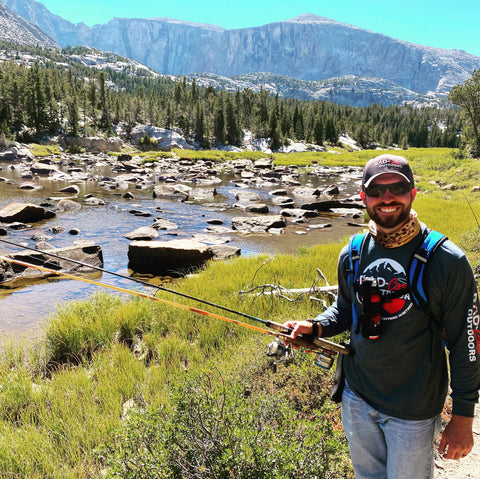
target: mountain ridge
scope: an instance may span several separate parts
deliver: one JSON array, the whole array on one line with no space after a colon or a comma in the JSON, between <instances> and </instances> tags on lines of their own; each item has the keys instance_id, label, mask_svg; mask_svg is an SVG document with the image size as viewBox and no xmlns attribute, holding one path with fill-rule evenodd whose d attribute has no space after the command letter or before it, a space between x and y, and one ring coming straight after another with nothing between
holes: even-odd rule
<instances>
[{"instance_id":1,"label":"mountain ridge","mask_svg":"<svg viewBox=\"0 0 480 479\"><path fill-rule=\"evenodd\" d=\"M480 58L461 50L448 50L416 44L393 38L325 17L307 13L288 20L240 29L228 29L214 25L179 20L166 17L138 18L114 18L108 22L89 27L82 23L74 24L51 13L40 3L34 0L4 0L5 4L43 29L61 45L84 45L125 56L141 63L164 75L181 76L194 74L206 78L212 75L228 78L264 72L309 82L343 78L363 78L365 85L377 77L376 89L381 93L375 97L381 102L401 102L414 91L420 102L445 98L450 88L467 80L476 69L480 69ZM392 85L387 90L400 92L396 101L390 93L381 95L384 85ZM337 98L330 96L330 101L343 102Z\"/></svg>"}]
</instances>

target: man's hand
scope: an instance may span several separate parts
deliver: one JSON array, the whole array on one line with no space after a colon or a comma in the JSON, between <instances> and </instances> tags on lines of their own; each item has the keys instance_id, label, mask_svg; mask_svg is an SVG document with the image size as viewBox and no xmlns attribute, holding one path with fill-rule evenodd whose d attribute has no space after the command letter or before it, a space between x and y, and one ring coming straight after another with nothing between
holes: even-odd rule
<instances>
[{"instance_id":1,"label":"man's hand","mask_svg":"<svg viewBox=\"0 0 480 479\"><path fill-rule=\"evenodd\" d=\"M453 415L449 423L444 430L439 447L439 452L444 454L444 458L449 459L460 459L469 454L473 447L473 435L472 430L473 422L473 418L456 415Z\"/></svg>"},{"instance_id":2,"label":"man's hand","mask_svg":"<svg viewBox=\"0 0 480 479\"><path fill-rule=\"evenodd\" d=\"M308 321L289 321L283 324L287 328L292 329L292 333L291 331L290 336L293 340L300 334L311 335L313 331L313 326L312 322ZM321 336L321 324L318 325L319 336Z\"/></svg>"}]
</instances>

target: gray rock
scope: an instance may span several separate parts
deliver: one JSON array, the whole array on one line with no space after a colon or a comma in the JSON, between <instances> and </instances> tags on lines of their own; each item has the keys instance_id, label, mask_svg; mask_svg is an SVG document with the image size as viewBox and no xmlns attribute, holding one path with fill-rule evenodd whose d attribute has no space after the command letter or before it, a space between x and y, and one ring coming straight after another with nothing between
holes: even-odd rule
<instances>
[{"instance_id":1,"label":"gray rock","mask_svg":"<svg viewBox=\"0 0 480 479\"><path fill-rule=\"evenodd\" d=\"M172 222L162 218L159 218L153 223L152 228L154 228L158 230L173 230L178 229L178 225Z\"/></svg>"},{"instance_id":2,"label":"gray rock","mask_svg":"<svg viewBox=\"0 0 480 479\"><path fill-rule=\"evenodd\" d=\"M273 215L269 216L260 216L238 217L232 217L232 225L233 229L244 233L258 233L267 232L271 229L278 228L282 228L286 226L286 220L280 215Z\"/></svg>"},{"instance_id":3,"label":"gray rock","mask_svg":"<svg viewBox=\"0 0 480 479\"><path fill-rule=\"evenodd\" d=\"M152 227L147 226L138 228L131 232L124 235L124 237L130 240L140 240L151 241L159 236L158 231Z\"/></svg>"},{"instance_id":4,"label":"gray rock","mask_svg":"<svg viewBox=\"0 0 480 479\"><path fill-rule=\"evenodd\" d=\"M103 267L103 254L100 246L93 243L84 244L61 248L56 249L52 248L44 250L53 252L63 259L53 257L42 251L35 252L28 251L5 256L34 265L43 265L52 270L65 271L72 272L93 270L87 266ZM4 287L18 287L36 280L39 280L52 275L52 273L18 265L2 260L0 263L0 282L2 282ZM75 260L84 264L81 265L68 260Z\"/></svg>"},{"instance_id":5,"label":"gray rock","mask_svg":"<svg viewBox=\"0 0 480 479\"><path fill-rule=\"evenodd\" d=\"M140 273L149 273L159 275L169 275L173 277L181 277L193 269L201 266L207 261L213 258L213 253L207 245L191 240L181 239L183 240L159 241L133 241L129 246L128 252L129 268Z\"/></svg>"},{"instance_id":6,"label":"gray rock","mask_svg":"<svg viewBox=\"0 0 480 479\"><path fill-rule=\"evenodd\" d=\"M0 221L7 223L12 223L17 221L26 223L42 221L43 220L52 218L56 215L54 212L33 204L23 203L10 203L0 211Z\"/></svg>"},{"instance_id":7,"label":"gray rock","mask_svg":"<svg viewBox=\"0 0 480 479\"><path fill-rule=\"evenodd\" d=\"M154 187L153 196L154 198L165 199L172 199L176 200L185 201L188 199L191 188L184 185L177 184L173 185L158 185Z\"/></svg>"},{"instance_id":8,"label":"gray rock","mask_svg":"<svg viewBox=\"0 0 480 479\"><path fill-rule=\"evenodd\" d=\"M67 193L78 194L80 193L80 189L78 185L70 185L68 186L63 188L58 191L62 193Z\"/></svg>"}]
</instances>

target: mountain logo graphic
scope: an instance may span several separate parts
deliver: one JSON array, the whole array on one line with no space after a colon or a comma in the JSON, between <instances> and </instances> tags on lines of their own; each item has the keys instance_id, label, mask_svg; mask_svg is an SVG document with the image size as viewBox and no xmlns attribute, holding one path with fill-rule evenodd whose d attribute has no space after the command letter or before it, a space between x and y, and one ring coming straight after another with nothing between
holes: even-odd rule
<instances>
[{"instance_id":1,"label":"mountain logo graphic","mask_svg":"<svg viewBox=\"0 0 480 479\"><path fill-rule=\"evenodd\" d=\"M406 272L402 265L394 260L387 258L382 258L373 262L365 268L360 277L360 285L364 277L376 277L382 299L382 319L387 320L395 319L403 315L411 304L410 296L408 293L408 285ZM390 300L388 296L392 296Z\"/></svg>"}]
</instances>

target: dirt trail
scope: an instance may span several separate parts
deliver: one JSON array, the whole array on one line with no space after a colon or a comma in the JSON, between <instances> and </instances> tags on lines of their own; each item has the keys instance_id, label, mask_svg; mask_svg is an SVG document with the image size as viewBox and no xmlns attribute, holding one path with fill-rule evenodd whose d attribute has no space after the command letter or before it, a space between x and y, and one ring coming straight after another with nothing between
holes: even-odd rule
<instances>
[{"instance_id":1,"label":"dirt trail","mask_svg":"<svg viewBox=\"0 0 480 479\"><path fill-rule=\"evenodd\" d=\"M473 427L474 437L474 447L471 453L466 457L458 461L450 460L446 460L437 454L435 461L435 468L434 479L480 479L480 406L477 404Z\"/></svg>"}]
</instances>

